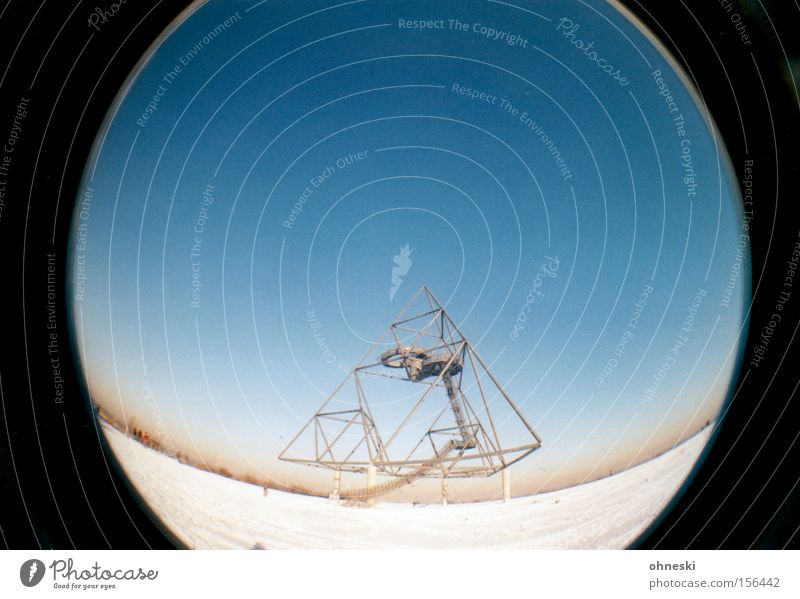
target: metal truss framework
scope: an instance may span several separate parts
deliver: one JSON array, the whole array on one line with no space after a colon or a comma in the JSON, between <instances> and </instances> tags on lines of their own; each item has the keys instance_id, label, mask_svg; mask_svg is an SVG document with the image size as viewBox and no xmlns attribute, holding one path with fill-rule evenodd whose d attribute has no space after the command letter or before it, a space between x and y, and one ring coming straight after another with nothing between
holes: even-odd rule
<instances>
[{"instance_id":1,"label":"metal truss framework","mask_svg":"<svg viewBox=\"0 0 800 599\"><path fill-rule=\"evenodd\" d=\"M293 438L279 456L281 460L342 471L365 472L369 469L401 479L388 485L393 488L419 477L448 478L490 476L527 456L541 446L541 440L520 409L511 399L429 289L422 286L365 356ZM373 377L416 384L423 387L415 404L384 441L367 399L366 383ZM502 444L491 408L502 406L525 436L520 443L507 448ZM424 406L435 411L433 420L415 444L407 439L418 423L414 420ZM344 392L346 385L355 389L355 402L352 408L335 410L331 403ZM379 346L391 340L391 349L380 354L375 362L366 362ZM406 316L411 307L421 304L421 313ZM313 456L300 457L303 451L309 452L313 435ZM466 395L467 390L478 401L473 401Z\"/></svg>"}]
</instances>

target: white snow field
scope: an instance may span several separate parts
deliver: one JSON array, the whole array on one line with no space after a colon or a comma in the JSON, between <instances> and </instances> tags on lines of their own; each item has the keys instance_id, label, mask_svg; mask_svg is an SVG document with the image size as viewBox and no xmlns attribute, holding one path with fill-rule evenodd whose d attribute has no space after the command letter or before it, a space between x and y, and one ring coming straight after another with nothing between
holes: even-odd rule
<instances>
[{"instance_id":1,"label":"white snow field","mask_svg":"<svg viewBox=\"0 0 800 599\"><path fill-rule=\"evenodd\" d=\"M284 549L293 548L323 549L422 548L458 549L463 548L623 548L633 541L655 518L682 484L709 438L711 426L665 454L626 471L596 481L556 491L502 501L462 504L413 506L409 504L379 503L370 509L340 506L326 499L271 490L265 498L262 488L196 469L142 445L107 425L104 429L112 449L144 500L182 542L192 548Z\"/></svg>"}]
</instances>

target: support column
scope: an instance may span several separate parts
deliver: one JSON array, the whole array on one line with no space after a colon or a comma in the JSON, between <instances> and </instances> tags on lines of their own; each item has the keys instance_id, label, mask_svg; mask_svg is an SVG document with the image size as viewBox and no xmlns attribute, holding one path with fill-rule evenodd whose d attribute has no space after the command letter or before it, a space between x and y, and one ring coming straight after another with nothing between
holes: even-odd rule
<instances>
[{"instance_id":1,"label":"support column","mask_svg":"<svg viewBox=\"0 0 800 599\"><path fill-rule=\"evenodd\" d=\"M511 498L511 488L510 473L508 468L503 468L501 472L502 476L502 482L503 498L504 502L508 502Z\"/></svg>"},{"instance_id":2,"label":"support column","mask_svg":"<svg viewBox=\"0 0 800 599\"><path fill-rule=\"evenodd\" d=\"M376 475L377 471L375 466L372 464L370 464L367 469L367 490L371 489L375 487L376 481ZM368 496L367 501L367 505L370 507L374 506L375 502L375 496Z\"/></svg>"},{"instance_id":3,"label":"support column","mask_svg":"<svg viewBox=\"0 0 800 599\"><path fill-rule=\"evenodd\" d=\"M448 490L447 479L442 477L441 491L442 505L447 505L448 501L447 502Z\"/></svg>"},{"instance_id":4,"label":"support column","mask_svg":"<svg viewBox=\"0 0 800 599\"><path fill-rule=\"evenodd\" d=\"M335 500L339 500L340 496L341 473L342 472L338 469L334 471L334 478L333 489L328 499Z\"/></svg>"}]
</instances>

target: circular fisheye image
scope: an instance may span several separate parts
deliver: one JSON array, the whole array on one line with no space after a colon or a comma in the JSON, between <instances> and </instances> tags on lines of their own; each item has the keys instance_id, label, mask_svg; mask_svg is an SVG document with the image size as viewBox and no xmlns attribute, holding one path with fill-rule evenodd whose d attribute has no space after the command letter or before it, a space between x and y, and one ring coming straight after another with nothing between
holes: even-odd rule
<instances>
[{"instance_id":1,"label":"circular fisheye image","mask_svg":"<svg viewBox=\"0 0 800 599\"><path fill-rule=\"evenodd\" d=\"M635 542L680 491L712 437L737 373L750 289L750 258L740 192L719 133L690 81L652 35L618 4L605 2L514 3L491 1L218 1L191 4L155 42L122 88L96 140L76 204L71 235L70 299L74 340L88 394L110 450L143 501L174 537L190 548L620 548Z\"/></svg>"}]
</instances>

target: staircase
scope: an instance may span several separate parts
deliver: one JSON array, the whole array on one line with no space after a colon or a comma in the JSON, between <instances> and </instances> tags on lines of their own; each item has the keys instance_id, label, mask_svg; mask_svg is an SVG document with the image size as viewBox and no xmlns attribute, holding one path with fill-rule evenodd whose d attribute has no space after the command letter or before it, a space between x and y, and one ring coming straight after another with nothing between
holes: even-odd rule
<instances>
[{"instance_id":1,"label":"staircase","mask_svg":"<svg viewBox=\"0 0 800 599\"><path fill-rule=\"evenodd\" d=\"M421 465L409 473L404 474L384 483L370 487L350 490L345 491L340 493L340 497L345 500L344 505L351 507L363 506L368 499L377 497L411 484L417 479L425 474L429 471L438 467L445 458L458 446L458 442L450 440L442 449L437 451L435 460L426 463Z\"/></svg>"}]
</instances>

